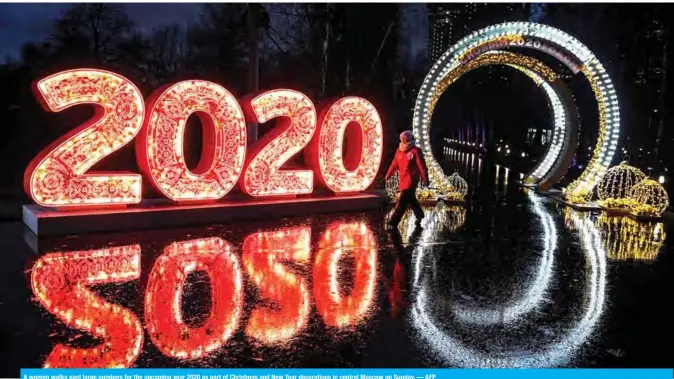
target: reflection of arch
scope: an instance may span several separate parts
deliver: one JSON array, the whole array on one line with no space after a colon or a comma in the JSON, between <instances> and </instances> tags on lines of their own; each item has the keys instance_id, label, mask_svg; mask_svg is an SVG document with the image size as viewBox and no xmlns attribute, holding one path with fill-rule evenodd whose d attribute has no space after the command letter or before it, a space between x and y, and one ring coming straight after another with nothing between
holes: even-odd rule
<instances>
[{"instance_id":1,"label":"reflection of arch","mask_svg":"<svg viewBox=\"0 0 674 379\"><path fill-rule=\"evenodd\" d=\"M432 350L451 364L466 367L548 367L564 364L593 331L602 313L606 283L606 259L599 232L589 218L583 217L573 210L572 221L579 232L582 245L589 263L587 297L584 313L575 323L574 327L553 343L538 351L531 351L521 348L510 347L505 353L487 353L468 347L461 341L449 335L448 331L438 327L429 310L432 303L428 291L427 280L420 282L424 251L420 251L414 259L416 293L412 313L412 324Z\"/></svg>"},{"instance_id":2,"label":"reflection of arch","mask_svg":"<svg viewBox=\"0 0 674 379\"><path fill-rule=\"evenodd\" d=\"M452 306L452 311L457 318L463 322L486 325L500 323L506 324L514 321L537 307L543 299L551 280L553 272L554 255L557 245L558 233L553 218L541 203L539 198L529 192L535 214L539 217L543 227L543 251L538 269L532 282L527 290L517 301L513 301L497 309L488 309L480 307L469 307L458 305Z\"/></svg>"},{"instance_id":3,"label":"reflection of arch","mask_svg":"<svg viewBox=\"0 0 674 379\"><path fill-rule=\"evenodd\" d=\"M456 72L491 51L509 47L522 47L543 51L557 58L575 73L582 72L588 79L598 102L599 112L599 134L594 156L581 176L567 188L567 196L573 198L587 198L610 164L616 148L619 131L619 118L616 94L608 75L596 57L581 43L573 37L557 29L543 25L525 22L499 24L482 29L469 35L450 48L432 67L420 89L415 105L413 126L415 134L420 138L433 180L445 180L441 168L432 155L430 147L430 131L433 108L444 89L442 85L446 78L454 76ZM560 149L562 155L551 161L556 154L554 146L528 179L529 183L546 187L556 183L562 176L565 169L564 165L574 145L565 139L565 148ZM512 55L506 61L518 66L524 65L510 60L518 56ZM571 131L567 129L570 138Z\"/></svg>"}]
</instances>

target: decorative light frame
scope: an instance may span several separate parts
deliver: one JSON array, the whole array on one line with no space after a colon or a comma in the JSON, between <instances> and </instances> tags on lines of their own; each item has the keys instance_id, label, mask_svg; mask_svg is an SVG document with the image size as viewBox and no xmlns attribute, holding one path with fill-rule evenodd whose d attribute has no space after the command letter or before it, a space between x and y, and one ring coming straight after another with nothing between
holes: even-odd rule
<instances>
[{"instance_id":1,"label":"decorative light frame","mask_svg":"<svg viewBox=\"0 0 674 379\"><path fill-rule=\"evenodd\" d=\"M632 208L631 212L637 215L648 216L654 216L658 217L666 210L669 205L669 198L667 192L661 184L654 180L650 179L644 179L631 188L629 195L629 199L633 200L634 204Z\"/></svg>"},{"instance_id":2,"label":"decorative light frame","mask_svg":"<svg viewBox=\"0 0 674 379\"><path fill-rule=\"evenodd\" d=\"M598 103L599 113L599 134L593 157L582 175L566 189L566 197L579 200L588 199L598 181L603 177L611 162L617 147L620 125L617 95L608 74L595 55L577 39L558 29L545 25L527 22L509 22L488 27L472 33L448 49L433 65L420 88L414 110L413 124L414 132L421 142L428 165L440 167L433 156L430 145L430 131L433 108L439 97L443 79L486 52L508 47L523 47L543 51L557 58L575 73L582 72L588 78ZM443 180L443 176L430 179ZM545 172L546 165L540 168Z\"/></svg>"},{"instance_id":3,"label":"decorative light frame","mask_svg":"<svg viewBox=\"0 0 674 379\"><path fill-rule=\"evenodd\" d=\"M141 170L157 190L172 201L181 202L189 202L220 199L228 193L237 182L242 171L246 155L246 124L243 112L236 99L228 90L212 82L200 80L186 80L155 91L148 102L148 112L143 129L136 141L136 153L138 165ZM188 118L193 114L197 114L204 127L202 156L195 170L190 170L186 165L183 149L184 134Z\"/></svg>"},{"instance_id":4,"label":"decorative light frame","mask_svg":"<svg viewBox=\"0 0 674 379\"><path fill-rule=\"evenodd\" d=\"M300 92L282 89L268 91L246 102L248 122L262 122L279 117L291 118L286 128L282 120L276 128L251 148L253 156L246 159L247 135L246 118L234 95L218 84L202 80L186 80L157 89L148 100L148 113L140 91L131 81L115 73L92 69L77 69L59 72L35 83L37 97L48 110L57 112L72 106L83 104L98 105L97 114L92 120L76 128L48 146L33 159L24 174L24 190L39 205L65 209L104 208L140 203L142 199L142 176L134 173L86 173L94 164L135 139L137 162L141 172L162 195L176 203L213 202L225 197L238 181L244 192L251 196L293 196L313 193L314 179L335 194L351 194L366 190L372 183L380 167L383 150L383 128L380 116L372 103L360 97L347 96L325 104L319 122L313 102ZM186 165L183 149L183 136L188 118L195 112L205 126L201 158L196 168L191 170ZM311 170L280 170L285 162L304 149L305 161ZM341 150L346 145L347 155ZM358 128L348 127L356 123ZM246 171L241 178L245 163Z\"/></svg>"},{"instance_id":5,"label":"decorative light frame","mask_svg":"<svg viewBox=\"0 0 674 379\"><path fill-rule=\"evenodd\" d=\"M622 163L609 169L597 186L597 195L600 201L624 199L628 198L631 190L638 183L647 178L646 174L637 168L629 165L625 162L620 162Z\"/></svg>"},{"instance_id":6,"label":"decorative light frame","mask_svg":"<svg viewBox=\"0 0 674 379\"><path fill-rule=\"evenodd\" d=\"M54 112L59 112L74 106L85 104L97 105L93 118L62 136L41 151L29 164L24 176L24 190L39 205L59 208L101 206L120 206L139 203L142 195L140 174L130 173L86 173L90 168L110 154L131 142L141 130L145 113L145 104L140 91L130 80L112 72L95 69L74 69L51 75L37 82L34 87L35 94L45 109Z\"/></svg>"}]
</instances>

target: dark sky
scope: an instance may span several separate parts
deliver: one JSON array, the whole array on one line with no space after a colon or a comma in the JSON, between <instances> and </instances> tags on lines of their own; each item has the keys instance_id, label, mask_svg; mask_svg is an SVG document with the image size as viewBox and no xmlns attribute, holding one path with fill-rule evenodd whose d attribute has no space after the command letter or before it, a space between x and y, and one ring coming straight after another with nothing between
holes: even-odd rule
<instances>
[{"instance_id":1,"label":"dark sky","mask_svg":"<svg viewBox=\"0 0 674 379\"><path fill-rule=\"evenodd\" d=\"M4 57L8 55L14 58L18 57L22 44L31 41L40 41L48 35L53 21L59 17L60 13L72 5L65 3L1 3L0 8L0 61L4 61ZM197 3L123 3L129 14L143 31L149 32L154 28L170 24L179 24L186 25L197 20L201 5ZM405 21L401 33L403 37L408 39L411 54L415 54L420 50L424 49L427 34L425 4L408 4L408 10L405 14Z\"/></svg>"},{"instance_id":2,"label":"dark sky","mask_svg":"<svg viewBox=\"0 0 674 379\"><path fill-rule=\"evenodd\" d=\"M1 3L0 8L0 59L4 60L5 56L17 57L21 47L25 42L34 41L39 41L48 35L53 21L59 17L62 11L68 8L72 4L60 3ZM142 30L150 32L153 28L169 24L187 24L197 20L201 4L195 3L128 3L122 5L126 8L129 14Z\"/></svg>"}]
</instances>

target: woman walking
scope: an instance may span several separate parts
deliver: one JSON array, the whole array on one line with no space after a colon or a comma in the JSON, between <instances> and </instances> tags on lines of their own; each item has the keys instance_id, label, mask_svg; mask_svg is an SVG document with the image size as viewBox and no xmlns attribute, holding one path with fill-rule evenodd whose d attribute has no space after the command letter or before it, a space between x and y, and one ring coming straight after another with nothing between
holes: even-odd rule
<instances>
[{"instance_id":1,"label":"woman walking","mask_svg":"<svg viewBox=\"0 0 674 379\"><path fill-rule=\"evenodd\" d=\"M400 134L400 144L386 175L386 181L397 172L399 173L399 195L393 213L388 222L390 226L397 227L408 206L412 207L418 227L425 214L416 198L416 189L420 180L426 185L428 185L428 172L421 149L416 145L416 141L412 131L408 130Z\"/></svg>"}]
</instances>

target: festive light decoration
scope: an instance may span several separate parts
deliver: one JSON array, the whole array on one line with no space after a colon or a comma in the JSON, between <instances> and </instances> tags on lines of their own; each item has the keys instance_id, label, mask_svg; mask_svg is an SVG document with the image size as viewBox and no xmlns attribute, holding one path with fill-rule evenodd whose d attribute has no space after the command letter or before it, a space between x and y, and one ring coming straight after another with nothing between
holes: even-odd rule
<instances>
[{"instance_id":1,"label":"festive light decoration","mask_svg":"<svg viewBox=\"0 0 674 379\"><path fill-rule=\"evenodd\" d=\"M148 332L153 342L162 353L170 357L184 359L195 359L208 355L223 346L236 330L241 315L243 298L243 281L239 263L229 244L220 238L207 238L173 243L166 247L163 254L156 261L148 279L145 302L145 319ZM183 321L181 305L184 285L189 274L200 270L209 276L211 291L211 309L207 320L198 327L191 327Z\"/></svg>"},{"instance_id":2,"label":"festive light decoration","mask_svg":"<svg viewBox=\"0 0 674 379\"><path fill-rule=\"evenodd\" d=\"M399 188L399 176L397 172L396 171L385 183L385 188L388 198L392 201L396 201L397 199L398 192Z\"/></svg>"},{"instance_id":3,"label":"festive light decoration","mask_svg":"<svg viewBox=\"0 0 674 379\"><path fill-rule=\"evenodd\" d=\"M437 189L429 187L430 186L419 185L416 190L415 193L418 200L427 201L438 201L440 196L439 195Z\"/></svg>"},{"instance_id":4,"label":"festive light decoration","mask_svg":"<svg viewBox=\"0 0 674 379\"><path fill-rule=\"evenodd\" d=\"M435 354L449 365L462 367L501 368L525 368L558 366L567 364L582 345L595 331L604 309L606 286L606 253L601 246L601 235L590 219L578 217L578 212L570 211L575 213L570 217L579 233L582 248L585 253L588 264L585 281L586 285L582 314L573 321L573 325L561 335L556 336L550 343L544 346L536 346L532 351L524 346L516 348L513 342L495 348L488 344L486 349L482 346L473 348L469 346L457 336L452 335L453 328L442 327L435 314L434 307L440 300L438 294L432 294L432 276L422 272L432 266L424 260L432 250L421 247L415 251L413 266L414 299L411 311L411 324L430 353ZM446 314L441 314L442 322L446 322ZM503 334L503 328L499 328L499 332ZM524 343L530 345L529 340Z\"/></svg>"},{"instance_id":5,"label":"festive light decoration","mask_svg":"<svg viewBox=\"0 0 674 379\"><path fill-rule=\"evenodd\" d=\"M375 178L380 165L383 152L383 132L381 120L377 111L371 103L364 99L357 97L345 97L338 100L321 112L319 127L306 156L308 162L314 169L321 184L333 192L338 193L358 192L367 189ZM355 132L353 128L346 128L351 123L357 123L360 127L360 132ZM343 147L346 136L347 153L343 155ZM355 151L354 145L361 146L360 151Z\"/></svg>"},{"instance_id":6,"label":"festive light decoration","mask_svg":"<svg viewBox=\"0 0 674 379\"><path fill-rule=\"evenodd\" d=\"M466 211L465 207L457 205L449 205L443 202L439 202L434 205L421 205L425 213L423 235L424 239L423 242L430 243L432 238L442 238L441 232L445 230L451 233L455 233L464 225L466 216ZM415 219L413 212L408 211L402 217L398 227L400 233L404 244L411 243L410 239L416 228L416 224L411 221Z\"/></svg>"},{"instance_id":7,"label":"festive light decoration","mask_svg":"<svg viewBox=\"0 0 674 379\"><path fill-rule=\"evenodd\" d=\"M257 196L307 194L313 192L313 170L280 170L282 165L289 159L303 149L311 140L316 128L316 111L311 100L303 94L293 90L275 90L262 93L243 106L250 119L261 124L275 118L280 118L273 130L267 133L251 147L249 154L252 158L247 164L241 187L243 191L250 195Z\"/></svg>"},{"instance_id":8,"label":"festive light decoration","mask_svg":"<svg viewBox=\"0 0 674 379\"><path fill-rule=\"evenodd\" d=\"M447 178L446 182L449 187L442 191L444 195L449 199L454 200L463 200L468 192L468 186L466 181L462 178L456 172Z\"/></svg>"},{"instance_id":9,"label":"festive light decoration","mask_svg":"<svg viewBox=\"0 0 674 379\"><path fill-rule=\"evenodd\" d=\"M244 266L249 276L259 289L261 299L272 304L262 306L253 310L251 314L245 331L247 335L265 343L271 344L286 341L294 336L305 327L309 316L310 308L310 301L307 281L297 276L285 267L281 262L304 264L308 262L311 252L311 229L308 227L284 228L278 231L254 233L245 238L243 245L243 258Z\"/></svg>"},{"instance_id":10,"label":"festive light decoration","mask_svg":"<svg viewBox=\"0 0 674 379\"><path fill-rule=\"evenodd\" d=\"M609 169L597 186L597 194L600 200L604 202L608 200L615 200L609 203L620 206L620 202L614 201L628 198L629 193L634 185L647 178L643 172L637 168L629 165L625 162L622 163Z\"/></svg>"},{"instance_id":11,"label":"festive light decoration","mask_svg":"<svg viewBox=\"0 0 674 379\"><path fill-rule=\"evenodd\" d=\"M236 183L243 168L246 152L246 125L242 111L233 95L224 88L212 82L196 80L181 82L155 92L148 103L148 115L145 127L136 142L137 161L141 169L160 192L171 200L183 202L192 201L217 200L226 195ZM195 112L204 126L204 139L202 155L196 169L192 172L187 168L183 151L183 137L188 117Z\"/></svg>"},{"instance_id":12,"label":"festive light decoration","mask_svg":"<svg viewBox=\"0 0 674 379\"><path fill-rule=\"evenodd\" d=\"M604 232L604 246L608 254L608 258L616 260L652 260L656 258L666 238L666 234L662 223L649 222L639 222L627 216L616 217L603 214L598 218L597 223Z\"/></svg>"},{"instance_id":13,"label":"festive light decoration","mask_svg":"<svg viewBox=\"0 0 674 379\"><path fill-rule=\"evenodd\" d=\"M637 203L632 208L632 213L642 216L659 216L665 211L669 204L669 200L667 192L661 184L654 180L646 179L633 186L629 193L629 198L635 201Z\"/></svg>"},{"instance_id":14,"label":"festive light decoration","mask_svg":"<svg viewBox=\"0 0 674 379\"><path fill-rule=\"evenodd\" d=\"M555 125L552 139L547 151L543 158L527 177L530 183L537 183L549 177L552 167L562 169L560 161L563 157L563 152L570 147L567 129L570 129L570 120L560 98L560 94L549 83L559 84L558 78L554 71L540 61L521 55L504 51L489 51L467 63L456 68L450 72L440 81L429 106L431 113L443 92L454 82L466 73L482 66L498 64L512 67L520 71L532 79L538 86L542 88L547 96L551 106ZM431 177L433 182L442 182L444 175L440 167L436 167L431 163Z\"/></svg>"},{"instance_id":15,"label":"festive light decoration","mask_svg":"<svg viewBox=\"0 0 674 379\"><path fill-rule=\"evenodd\" d=\"M599 117L599 130L597 143L590 161L580 177L566 188L564 195L570 202L581 204L587 202L591 197L593 188L602 178L611 163L617 146L619 135L619 114L617 97L612 83L602 65L594 58L594 62L588 63L583 67L582 71L588 79L598 103Z\"/></svg>"},{"instance_id":16,"label":"festive light decoration","mask_svg":"<svg viewBox=\"0 0 674 379\"><path fill-rule=\"evenodd\" d=\"M37 203L44 206L62 207L103 206L133 204L141 201L141 176L136 174L85 173L99 161L130 142L141 129L145 112L142 95L133 83L123 77L111 72L91 69L79 69L61 72L41 80L36 85L37 94L49 111L58 112L79 104L92 104L97 106L94 118L61 137L47 147L31 161L24 177L24 187L27 194Z\"/></svg>"},{"instance_id":17,"label":"festive light decoration","mask_svg":"<svg viewBox=\"0 0 674 379\"><path fill-rule=\"evenodd\" d=\"M148 113L139 90L130 81L112 72L89 69L79 69L57 73L38 82L36 88L46 108L57 112L78 104L93 104L98 106L98 116L57 140L33 159L24 176L24 190L40 205L61 208L121 206L140 203L142 194L141 176L136 174L117 175L85 172L103 158L127 144L140 132L136 145L136 154L139 167L155 188L169 199L178 202L208 202L223 198L239 180L242 190L251 196L271 196L308 194L313 192L314 175L330 190L336 193L349 193L366 190L375 177L381 162L383 139L381 120L374 106L366 100L358 97L345 97L333 103L322 112L320 125L316 134L317 117L313 102L300 92L289 90L275 90L266 92L245 103L249 119L255 122L265 122L278 117L280 125L253 145L251 157L246 161L246 124L242 110L231 93L217 84L201 80L183 81L156 91L148 101ZM203 127L203 147L200 161L195 169L189 170L184 158L183 139L187 120L193 113L199 117ZM313 170L281 170L282 165L309 144L304 157ZM240 178L245 163L245 174Z\"/></svg>"},{"instance_id":18,"label":"festive light decoration","mask_svg":"<svg viewBox=\"0 0 674 379\"><path fill-rule=\"evenodd\" d=\"M79 330L101 340L101 344L88 348L79 348L56 344L44 362L44 368L81 368L90 367L99 368L128 367L133 364L141 352L143 341L142 324L133 312L123 307L107 302L86 287L94 285L126 282L140 278L140 245L131 245L111 248L63 253L49 253L38 260L32 268L31 287L35 296L48 312L54 315L68 327Z\"/></svg>"},{"instance_id":19,"label":"festive light decoration","mask_svg":"<svg viewBox=\"0 0 674 379\"><path fill-rule=\"evenodd\" d=\"M539 196L529 191L527 195L531 203L533 212L537 217L536 224L542 227L541 249L536 255L540 256L540 263L531 276L532 281L519 291L514 291L522 295L501 304L486 307L461 304L460 300L451 306L451 311L458 320L464 323L473 324L484 326L498 324L504 325L516 323L523 317L533 311L545 301L545 296L552 281L554 264L554 257L557 249L558 231L551 213L546 209Z\"/></svg>"},{"instance_id":20,"label":"festive light decoration","mask_svg":"<svg viewBox=\"0 0 674 379\"><path fill-rule=\"evenodd\" d=\"M541 50L557 58L574 72L583 72L590 82L599 106L599 136L592 160L581 176L566 189L565 195L569 201L586 202L596 184L603 176L611 161L616 149L619 132L619 117L617 97L612 83L605 70L593 53L573 37L557 29L548 26L526 22L509 22L488 27L475 32L455 44L434 63L421 86L415 105L413 126L415 135L419 136L425 151L427 164L439 168L431 153L430 142L431 115L436 102L443 90L443 80L451 78L454 73L489 51L510 47L520 47ZM551 164L544 158L540 167L542 172L548 167L556 167L560 165ZM549 150L549 154L555 154L556 148ZM571 148L567 142L563 150ZM431 178L437 180L443 178Z\"/></svg>"},{"instance_id":21,"label":"festive light decoration","mask_svg":"<svg viewBox=\"0 0 674 379\"><path fill-rule=\"evenodd\" d=\"M365 223L359 222L344 223L338 222L330 225L321 237L313 269L313 281L316 309L329 327L344 327L356 325L366 316L373 302L375 292L377 265L377 245L375 236ZM355 260L355 268L347 271L353 274L353 286L350 295L344 297L340 292L339 265L341 260L352 255Z\"/></svg>"}]
</instances>

